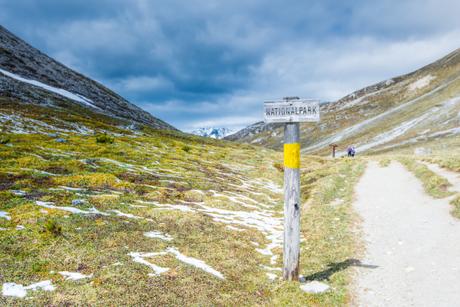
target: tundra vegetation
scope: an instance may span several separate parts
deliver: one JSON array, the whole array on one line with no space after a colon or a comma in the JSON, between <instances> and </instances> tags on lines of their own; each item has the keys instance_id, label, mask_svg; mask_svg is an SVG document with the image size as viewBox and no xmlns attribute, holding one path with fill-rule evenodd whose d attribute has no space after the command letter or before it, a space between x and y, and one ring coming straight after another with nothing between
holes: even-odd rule
<instances>
[{"instance_id":1,"label":"tundra vegetation","mask_svg":"<svg viewBox=\"0 0 460 307\"><path fill-rule=\"evenodd\" d=\"M33 305L140 305L148 303L163 305L339 305L350 303L350 293L347 288L351 277L350 261L358 250L355 232L356 219L351 208L353 186L364 169L365 161L358 159L332 159L313 156L302 156L302 239L300 272L306 280L322 280L332 287L323 294L315 295L302 292L298 283L286 283L281 280L283 194L282 153L253 146L191 136L172 131L158 131L145 127L131 131L116 120L77 109L72 111L35 106L13 105L7 101L0 105L0 112L4 118L13 115L24 122L3 121L1 138L10 140L0 146L0 271L0 282L4 285L10 283L23 286L25 297L0 296L0 305L28 304ZM69 129L75 122L84 133L77 133ZM20 128L28 133L12 133Z\"/></svg>"}]
</instances>

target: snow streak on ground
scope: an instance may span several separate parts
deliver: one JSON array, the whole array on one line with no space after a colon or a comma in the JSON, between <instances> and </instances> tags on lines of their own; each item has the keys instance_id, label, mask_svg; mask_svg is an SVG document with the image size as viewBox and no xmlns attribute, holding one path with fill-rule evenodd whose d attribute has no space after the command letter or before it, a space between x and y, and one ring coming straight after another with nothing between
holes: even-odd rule
<instances>
[{"instance_id":1,"label":"snow streak on ground","mask_svg":"<svg viewBox=\"0 0 460 307\"><path fill-rule=\"evenodd\" d=\"M162 233L163 232L155 231L151 231L149 232L145 232L144 235L145 236L149 238L157 238L164 241L172 241L173 239L170 235Z\"/></svg>"},{"instance_id":2,"label":"snow streak on ground","mask_svg":"<svg viewBox=\"0 0 460 307\"><path fill-rule=\"evenodd\" d=\"M128 254L131 256L135 262L145 265L152 269L155 272L148 275L151 276L156 276L168 271L170 269L168 268L164 268L156 265L144 259L145 258L150 258L161 255L165 255L167 253L162 252L158 253L146 253L132 252Z\"/></svg>"},{"instance_id":3,"label":"snow streak on ground","mask_svg":"<svg viewBox=\"0 0 460 307\"><path fill-rule=\"evenodd\" d=\"M200 202L179 201L173 204L161 203L154 201L146 201L138 200L139 205L129 204L138 210L137 215L114 209L103 211L93 208L76 208L77 204L85 204L85 200L75 201L75 206L56 206L53 202L36 201L35 205L48 209L67 211L74 214L89 215L117 216L123 218L152 221L154 220L142 216L141 211L152 209L152 205L157 210L173 210L188 213L204 214L212 218L213 222L226 224L227 229L234 231L243 232L249 229L254 229L262 233L268 242L264 245L254 241L254 249L261 254L268 257L271 265L276 265L279 255L273 251L282 247L283 237L283 225L282 212L277 208L279 200L275 200L282 191L281 187L272 181L256 179L251 180L241 177L234 177L242 180L240 184L229 184L231 190L235 185L236 193L232 190L219 192L212 190L205 191L193 190L194 192L202 194L204 200ZM158 252L134 252L128 253L135 262L146 265L153 270L152 276L161 274L169 270L151 263L146 259L169 254L174 255L177 260L196 267L223 280L223 274L208 265L204 261L181 254L177 248L171 246L165 250ZM157 174L156 170L152 170L145 167L141 170L139 166L107 159L94 159L101 162L111 163L134 172L151 172ZM168 242L173 241L173 237L168 234L153 230L144 233L145 237L162 240ZM272 280L280 268L264 266L262 268L268 272L267 277ZM83 189L62 186L57 188L78 194L89 192ZM232 210L215 207L215 201L224 202L239 209Z\"/></svg>"},{"instance_id":4,"label":"snow streak on ground","mask_svg":"<svg viewBox=\"0 0 460 307\"><path fill-rule=\"evenodd\" d=\"M82 279L90 278L94 276L92 275L94 274L86 275L76 272L75 272L62 271L58 273L63 276L66 280L70 280L74 281Z\"/></svg>"},{"instance_id":5,"label":"snow streak on ground","mask_svg":"<svg viewBox=\"0 0 460 307\"><path fill-rule=\"evenodd\" d=\"M11 218L8 214L8 212L2 211L0 211L0 218L5 218L3 219L11 220Z\"/></svg>"},{"instance_id":6,"label":"snow streak on ground","mask_svg":"<svg viewBox=\"0 0 460 307\"><path fill-rule=\"evenodd\" d=\"M46 208L50 209L54 209L61 210L77 214L82 214L86 215L91 214L110 215L108 214L100 211L93 207L93 208L88 209L88 211L83 210L73 207L68 207L54 206L53 203L49 202L36 201L36 205Z\"/></svg>"},{"instance_id":7,"label":"snow streak on ground","mask_svg":"<svg viewBox=\"0 0 460 307\"><path fill-rule=\"evenodd\" d=\"M24 298L27 294L28 290L34 291L39 290L47 291L51 291L55 290L55 287L50 280L45 280L47 281L43 281L36 283L32 284L28 286L24 286L20 284L12 283L4 283L3 285L2 292L3 296L11 296L20 298Z\"/></svg>"},{"instance_id":8,"label":"snow streak on ground","mask_svg":"<svg viewBox=\"0 0 460 307\"><path fill-rule=\"evenodd\" d=\"M77 125L79 124L63 121L61 121L63 125L71 129L60 128L53 125L48 124L42 121L30 118L25 117L15 114L8 114L0 113L0 124L11 133L18 134L28 134L41 133L45 134L50 131L58 132L63 134L72 133L78 133L84 135L89 135L94 133L94 131L82 125Z\"/></svg>"},{"instance_id":9,"label":"snow streak on ground","mask_svg":"<svg viewBox=\"0 0 460 307\"><path fill-rule=\"evenodd\" d=\"M340 132L327 137L321 141L303 149L302 148L302 152L308 152L316 150L329 145L330 144L339 142L358 133L363 131L367 127L379 121L384 120L388 117L409 107L415 104L421 100L435 94L449 86L451 84L457 81L460 77L457 77L435 88L429 92L422 95L414 99L408 101L377 115L373 117L351 126L347 128L341 130Z\"/></svg>"},{"instance_id":10,"label":"snow streak on ground","mask_svg":"<svg viewBox=\"0 0 460 307\"><path fill-rule=\"evenodd\" d=\"M448 113L460 102L460 97L455 97L448 100L443 103L442 107L435 106L424 113L420 116L407 121L402 123L398 126L392 129L377 136L368 143L356 145L359 151L365 151L371 148L390 142L400 136L401 136L411 129L415 127L428 121L433 121L434 119L444 115ZM459 128L454 128L445 133L445 131L441 131L440 134L454 133ZM437 133L433 133L434 136L438 136Z\"/></svg>"},{"instance_id":11,"label":"snow streak on ground","mask_svg":"<svg viewBox=\"0 0 460 307\"><path fill-rule=\"evenodd\" d=\"M27 79L7 71L0 69L0 72L5 75L16 80L35 86L62 96L81 103L85 105L96 109L100 109L99 107L95 106L93 101L81 95L72 93L66 90L54 87L35 80Z\"/></svg>"},{"instance_id":12,"label":"snow streak on ground","mask_svg":"<svg viewBox=\"0 0 460 307\"><path fill-rule=\"evenodd\" d=\"M180 261L185 263L196 267L221 279L224 279L224 276L218 271L214 269L201 260L183 255L178 250L173 247L169 247L166 251L171 254L172 254Z\"/></svg>"},{"instance_id":13,"label":"snow streak on ground","mask_svg":"<svg viewBox=\"0 0 460 307\"><path fill-rule=\"evenodd\" d=\"M210 191L214 197L220 198L225 197L233 203L245 208L254 209L250 211L240 210L229 210L212 207L200 202L194 202L174 204L162 204L152 201L138 201L141 203L155 206L159 210L175 210L183 212L188 212L201 213L211 217L215 222L227 224L228 229L236 231L243 231L248 228L256 229L262 233L269 242L265 247L261 248L257 247L256 250L262 254L270 257L270 262L273 266L279 257L272 250L282 247L283 237L283 219L277 212L268 209L276 205L275 201L271 199L265 203L261 203L247 196L229 192L218 193L215 191ZM281 188L273 182L261 181L255 180L245 184L253 188L256 186L260 187L262 186L269 191L280 192Z\"/></svg>"},{"instance_id":14,"label":"snow streak on ground","mask_svg":"<svg viewBox=\"0 0 460 307\"><path fill-rule=\"evenodd\" d=\"M154 272L153 274L149 274L149 276L156 276L168 271L170 268L164 268L156 265L144 259L147 258L153 258L159 256L164 256L168 254L174 255L176 259L184 263L198 268L221 279L225 279L224 278L223 274L208 265L202 260L187 256L181 253L174 247L168 247L165 251L159 252L144 253L134 252L128 254L133 258L133 261L140 263L147 266L151 268Z\"/></svg>"}]
</instances>

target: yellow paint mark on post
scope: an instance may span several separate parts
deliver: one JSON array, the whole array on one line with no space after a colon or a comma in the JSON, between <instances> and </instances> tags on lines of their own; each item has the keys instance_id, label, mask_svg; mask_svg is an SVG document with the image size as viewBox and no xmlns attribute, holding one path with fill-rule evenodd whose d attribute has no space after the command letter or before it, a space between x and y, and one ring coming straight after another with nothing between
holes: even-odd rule
<instances>
[{"instance_id":1,"label":"yellow paint mark on post","mask_svg":"<svg viewBox=\"0 0 460 307\"><path fill-rule=\"evenodd\" d=\"M290 168L300 168L300 144L298 143L292 143L290 144L284 144L284 166Z\"/></svg>"}]
</instances>

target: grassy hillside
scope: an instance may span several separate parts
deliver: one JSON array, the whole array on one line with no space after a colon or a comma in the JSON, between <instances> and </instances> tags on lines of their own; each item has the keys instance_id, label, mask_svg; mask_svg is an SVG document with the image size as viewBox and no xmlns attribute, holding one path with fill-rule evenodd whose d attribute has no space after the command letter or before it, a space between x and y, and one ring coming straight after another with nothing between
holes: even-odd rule
<instances>
[{"instance_id":1,"label":"grassy hillside","mask_svg":"<svg viewBox=\"0 0 460 307\"><path fill-rule=\"evenodd\" d=\"M353 232L355 218L350 207L353 186L363 169L364 162L357 160L332 160L304 156L302 172L303 199L301 272L307 280L325 280L332 289L321 296L301 292L298 283L286 283L280 280L282 255L282 186L281 155L277 152L257 147L201 138L174 132L161 132L146 127L128 128L128 123L79 109L58 109L26 105L4 98L0 106L1 128L0 147L0 282L4 289L20 289L26 297L0 296L0 304L59 305L280 305L339 305L351 301L347 286L357 246Z\"/></svg>"},{"instance_id":2,"label":"grassy hillside","mask_svg":"<svg viewBox=\"0 0 460 307\"><path fill-rule=\"evenodd\" d=\"M304 153L329 154L329 145L334 143L339 145L339 150L343 152L349 145L354 144L359 152L380 153L402 148L407 148L411 151L418 147L436 145L437 140L442 139L445 144L458 143L460 119L458 115L460 111L460 48L445 57L412 73L386 80L353 93L335 102L323 105L321 113L321 122L317 124L301 124L301 138ZM282 127L274 126L270 129L262 129L258 125L256 130L263 132L242 134L238 141L248 143L262 145L272 148L280 148L282 144Z\"/></svg>"}]
</instances>

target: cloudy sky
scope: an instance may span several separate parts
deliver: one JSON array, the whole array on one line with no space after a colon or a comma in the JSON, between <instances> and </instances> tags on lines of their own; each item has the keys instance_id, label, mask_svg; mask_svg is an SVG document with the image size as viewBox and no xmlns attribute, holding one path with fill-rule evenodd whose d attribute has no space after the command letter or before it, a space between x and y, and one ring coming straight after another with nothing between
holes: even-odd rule
<instances>
[{"instance_id":1,"label":"cloudy sky","mask_svg":"<svg viewBox=\"0 0 460 307\"><path fill-rule=\"evenodd\" d=\"M363 0L345 1L315 0L229 0L225 1L177 0L0 0L0 23L36 47L67 65L110 87L134 103L183 130L209 126L239 128L262 119L261 110L263 101L294 95L306 98L317 98L324 101L332 101L362 87L418 68L460 47L460 0Z\"/></svg>"}]
</instances>

